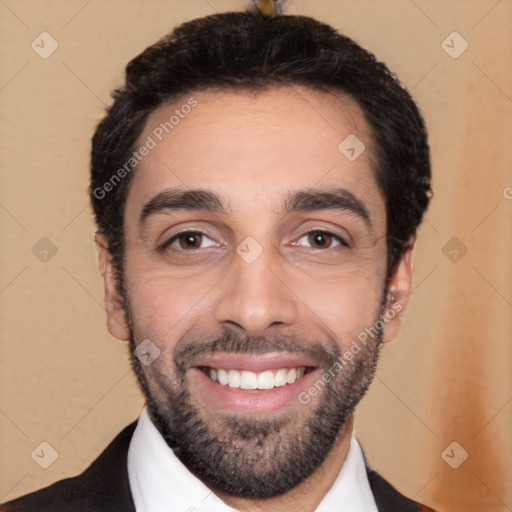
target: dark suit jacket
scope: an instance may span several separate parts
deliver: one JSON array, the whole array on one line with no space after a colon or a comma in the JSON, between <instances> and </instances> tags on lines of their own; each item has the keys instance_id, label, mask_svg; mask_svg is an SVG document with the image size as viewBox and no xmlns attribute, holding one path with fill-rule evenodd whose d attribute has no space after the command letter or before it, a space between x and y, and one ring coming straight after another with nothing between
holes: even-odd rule
<instances>
[{"instance_id":1,"label":"dark suit jacket","mask_svg":"<svg viewBox=\"0 0 512 512\"><path fill-rule=\"evenodd\" d=\"M130 441L136 425L135 421L123 430L91 465L79 476L62 480L50 486L1 505L0 511L5 512L136 512L130 489L127 467L127 457ZM379 475L367 467L369 481L379 512L434 512L433 510L410 500L404 497ZM174 512L171 503L167 512Z\"/></svg>"}]
</instances>

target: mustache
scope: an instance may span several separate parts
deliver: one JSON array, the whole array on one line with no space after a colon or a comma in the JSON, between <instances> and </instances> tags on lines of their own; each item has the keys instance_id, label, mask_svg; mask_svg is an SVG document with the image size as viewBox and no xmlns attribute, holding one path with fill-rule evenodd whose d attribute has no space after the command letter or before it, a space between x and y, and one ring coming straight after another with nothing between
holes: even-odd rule
<instances>
[{"instance_id":1,"label":"mustache","mask_svg":"<svg viewBox=\"0 0 512 512\"><path fill-rule=\"evenodd\" d=\"M212 338L204 337L190 337L182 338L177 344L173 358L174 363L179 372L184 374L187 369L195 366L196 360L221 352L227 355L259 355L271 352L285 352L304 356L317 362L319 367L331 367L335 361L341 357L341 353L334 340L327 338L319 342L318 340L310 341L305 340L298 336L275 334L268 336L251 336L240 334L226 327L220 334Z\"/></svg>"}]
</instances>

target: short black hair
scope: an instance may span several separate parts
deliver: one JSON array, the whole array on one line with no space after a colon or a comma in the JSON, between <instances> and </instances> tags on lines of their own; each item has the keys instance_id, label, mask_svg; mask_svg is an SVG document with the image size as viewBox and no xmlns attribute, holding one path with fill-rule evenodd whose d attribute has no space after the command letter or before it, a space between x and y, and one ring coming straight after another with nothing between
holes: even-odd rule
<instances>
[{"instance_id":1,"label":"short black hair","mask_svg":"<svg viewBox=\"0 0 512 512\"><path fill-rule=\"evenodd\" d=\"M113 103L98 126L92 140L90 196L99 232L106 235L114 267L122 272L124 253L124 208L133 173L127 165L150 114L164 103L199 90L235 90L258 91L280 86L300 85L314 90L342 92L352 98L361 108L370 127L375 148L374 170L378 184L385 198L387 214L387 253L388 277L414 236L431 197L431 177L429 148L424 120L412 97L394 74L372 54L329 25L305 16L280 15L267 19L249 12L227 12L196 19L183 24L135 57L126 67L126 84L113 92Z\"/></svg>"}]
</instances>

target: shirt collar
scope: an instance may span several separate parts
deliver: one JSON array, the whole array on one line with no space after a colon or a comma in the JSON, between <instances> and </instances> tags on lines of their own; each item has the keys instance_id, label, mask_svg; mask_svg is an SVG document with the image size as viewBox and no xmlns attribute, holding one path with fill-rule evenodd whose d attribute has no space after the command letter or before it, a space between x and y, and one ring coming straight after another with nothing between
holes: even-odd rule
<instances>
[{"instance_id":1,"label":"shirt collar","mask_svg":"<svg viewBox=\"0 0 512 512\"><path fill-rule=\"evenodd\" d=\"M173 510L220 512L236 512L217 496L200 480L188 470L169 447L151 420L145 407L140 416L129 447L128 456L128 472L131 491L137 512L160 512L168 509L171 503ZM361 448L355 437L352 437L348 454L341 470L333 485L314 512L339 512L343 510L349 510L353 512L378 512L369 484Z\"/></svg>"}]
</instances>

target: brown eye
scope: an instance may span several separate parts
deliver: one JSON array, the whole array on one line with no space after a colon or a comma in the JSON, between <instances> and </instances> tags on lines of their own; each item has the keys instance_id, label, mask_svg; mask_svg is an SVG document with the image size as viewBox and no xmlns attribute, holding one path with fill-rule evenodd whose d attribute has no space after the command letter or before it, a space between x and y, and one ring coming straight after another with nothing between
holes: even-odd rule
<instances>
[{"instance_id":1,"label":"brown eye","mask_svg":"<svg viewBox=\"0 0 512 512\"><path fill-rule=\"evenodd\" d=\"M186 232L179 233L175 235L167 242L163 245L162 250L168 247L172 247L177 250L190 251L212 246L215 244L210 238L201 232L197 231L184 231Z\"/></svg>"},{"instance_id":2,"label":"brown eye","mask_svg":"<svg viewBox=\"0 0 512 512\"><path fill-rule=\"evenodd\" d=\"M203 235L199 233L185 233L178 236L177 240L179 241L179 246L183 249L196 249L200 248L202 240Z\"/></svg>"},{"instance_id":3,"label":"brown eye","mask_svg":"<svg viewBox=\"0 0 512 512\"><path fill-rule=\"evenodd\" d=\"M308 235L308 240L311 244L313 246L317 248L321 248L325 249L330 247L332 243L332 236L326 233L322 232L313 232Z\"/></svg>"},{"instance_id":4,"label":"brown eye","mask_svg":"<svg viewBox=\"0 0 512 512\"><path fill-rule=\"evenodd\" d=\"M339 236L333 233L326 231L318 230L309 232L299 239L299 244L302 240L306 239L308 245L315 249L328 249L342 245L348 247L348 243L343 239Z\"/></svg>"}]
</instances>

